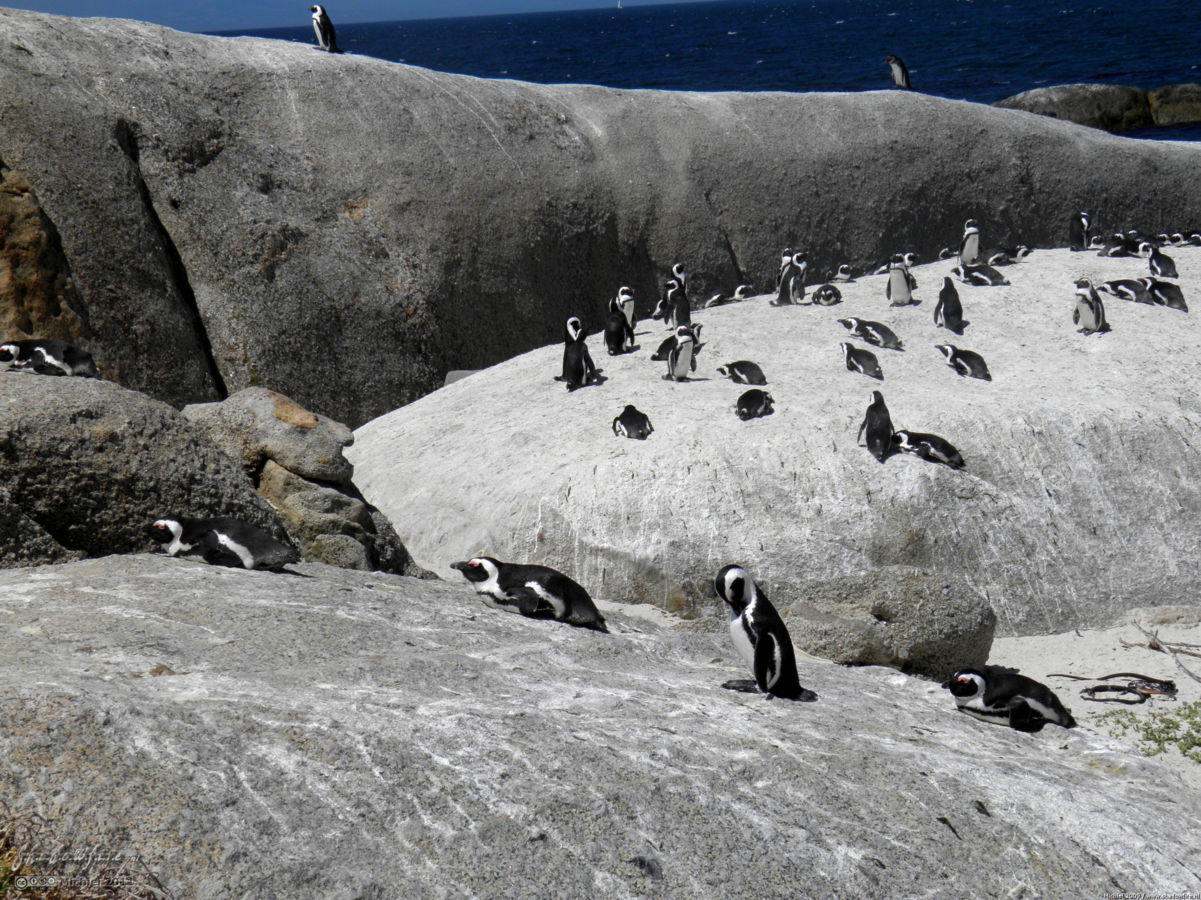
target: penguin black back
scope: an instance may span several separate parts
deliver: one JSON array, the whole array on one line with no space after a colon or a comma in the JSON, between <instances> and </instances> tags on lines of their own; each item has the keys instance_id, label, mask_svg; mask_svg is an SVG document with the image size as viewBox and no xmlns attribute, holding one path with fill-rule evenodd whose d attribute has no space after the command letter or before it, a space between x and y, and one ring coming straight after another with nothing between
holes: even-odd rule
<instances>
[{"instance_id":1,"label":"penguin black back","mask_svg":"<svg viewBox=\"0 0 1201 900\"><path fill-rule=\"evenodd\" d=\"M1011 670L996 666L986 666L982 669L964 669L956 672L947 685L953 696L959 710L991 723L1008 725L1016 730L1033 733L1040 731L1047 722L1067 728L1075 727L1077 723L1071 713L1047 686Z\"/></svg>"},{"instance_id":2,"label":"penguin black back","mask_svg":"<svg viewBox=\"0 0 1201 900\"><path fill-rule=\"evenodd\" d=\"M873 390L857 439L866 436L866 445L873 456L882 464L893 449L893 428L890 415L881 392Z\"/></svg>"}]
</instances>

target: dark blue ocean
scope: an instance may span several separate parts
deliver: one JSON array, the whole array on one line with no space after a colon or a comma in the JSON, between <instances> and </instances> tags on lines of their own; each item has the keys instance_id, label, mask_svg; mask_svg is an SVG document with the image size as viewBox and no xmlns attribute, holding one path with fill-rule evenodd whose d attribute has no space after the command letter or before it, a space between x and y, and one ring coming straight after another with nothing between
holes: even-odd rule
<instances>
[{"instance_id":1,"label":"dark blue ocean","mask_svg":"<svg viewBox=\"0 0 1201 900\"><path fill-rule=\"evenodd\" d=\"M340 25L336 6L328 6L342 50L449 72L543 83L585 83L624 88L712 91L863 91L892 86L884 56L894 52L908 64L914 89L944 97L988 103L1037 86L1096 81L1148 88L1201 80L1201 0L805 0L793 3L741 0L619 8L615 0L609 7L580 11ZM301 5L297 27L236 33L314 43L306 7ZM1143 131L1141 137L1201 140L1201 124Z\"/></svg>"}]
</instances>

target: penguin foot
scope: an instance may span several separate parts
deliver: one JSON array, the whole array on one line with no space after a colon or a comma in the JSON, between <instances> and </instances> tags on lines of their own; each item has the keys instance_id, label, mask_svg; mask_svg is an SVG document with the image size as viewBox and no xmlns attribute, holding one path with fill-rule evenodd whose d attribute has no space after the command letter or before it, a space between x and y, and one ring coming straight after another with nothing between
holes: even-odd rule
<instances>
[{"instance_id":1,"label":"penguin foot","mask_svg":"<svg viewBox=\"0 0 1201 900\"><path fill-rule=\"evenodd\" d=\"M755 681L748 679L737 679L724 682L721 686L723 689L746 693L760 693L759 689Z\"/></svg>"}]
</instances>

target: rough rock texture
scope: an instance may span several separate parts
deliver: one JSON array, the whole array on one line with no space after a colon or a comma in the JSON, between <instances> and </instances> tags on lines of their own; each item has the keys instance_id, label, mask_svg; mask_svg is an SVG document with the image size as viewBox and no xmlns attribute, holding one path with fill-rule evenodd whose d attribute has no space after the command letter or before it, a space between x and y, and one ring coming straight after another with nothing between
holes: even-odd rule
<instances>
[{"instance_id":1,"label":"rough rock texture","mask_svg":"<svg viewBox=\"0 0 1201 900\"><path fill-rule=\"evenodd\" d=\"M1085 83L1053 86L1031 90L1001 100L994 105L1001 108L1022 110L1083 125L1115 132L1128 131L1155 125L1146 90L1116 85Z\"/></svg>"},{"instance_id":2,"label":"rough rock texture","mask_svg":"<svg viewBox=\"0 0 1201 900\"><path fill-rule=\"evenodd\" d=\"M905 247L932 257L948 238L939 229L985 211L996 234L1019 234L1028 244L1066 244L1067 214L1087 207L1100 225L1111 222L1154 233L1192 218L1201 205L1200 148L1129 141L1008 110L892 90L857 94L704 94L535 85L461 77L278 41L193 35L127 21L66 19L4 9L0 21L0 159L26 177L56 227L102 353L123 383L171 400L197 401L252 385L270 385L313 410L354 426L438 387L449 369L478 369L558 337L566 316L633 284L645 315L670 264L685 261L698 297L745 282L770 285L783 246L804 247L815 270L876 262Z\"/></svg>"},{"instance_id":3,"label":"rough rock texture","mask_svg":"<svg viewBox=\"0 0 1201 900\"><path fill-rule=\"evenodd\" d=\"M379 569L397 574L433 577L414 563L390 524L378 510L366 503L351 481L353 469L342 450L353 442L353 434L347 426L306 410L289 398L264 388L247 388L221 402L185 406L183 414L239 464L265 498L280 515L285 529L306 560L357 569Z\"/></svg>"},{"instance_id":4,"label":"rough rock texture","mask_svg":"<svg viewBox=\"0 0 1201 900\"><path fill-rule=\"evenodd\" d=\"M233 516L280 532L278 519L237 466L199 431L168 405L108 382L8 372L0 375L0 480L7 502L0 504L0 565L10 566L143 549L151 546L143 527L164 514Z\"/></svg>"},{"instance_id":5,"label":"rough rock texture","mask_svg":"<svg viewBox=\"0 0 1201 900\"><path fill-rule=\"evenodd\" d=\"M961 576L994 606L1001 634L1024 634L1112 624L1130 607L1168 604L1195 605L1201 567L1201 460L1195 448L1201 419L1201 322L1197 314L1109 299L1106 306L1112 333L1084 337L1073 327L1074 280L1084 274L1097 282L1146 274L1146 261L1041 250L1006 272L1010 287L957 287L969 325L962 339L934 326L931 311L953 259L916 268L918 306L891 309L884 298L885 276L868 276L842 287L844 302L837 307L770 307L766 297L693 313L705 340L693 383L664 382L665 364L648 360L666 332L658 321L639 324L637 352L609 358L596 336L588 343L607 381L569 394L552 378L561 364L562 345L548 346L462 380L360 428L349 453L363 494L386 514L419 564L457 580L448 563L479 553L558 566L602 596L692 611L711 608L713 575L725 563L742 563L767 584L791 586L902 565ZM855 441L872 389L883 393L895 427L938 434L956 446L967 462L963 472L901 454L880 464ZM848 315L882 321L902 337L905 352L875 349L885 375L882 383L846 370L839 344L849 335L835 320ZM744 358L761 364L776 405L775 415L742 423L732 410L744 388L718 376L716 366ZM933 346L949 342L984 355L993 382L958 377ZM610 422L629 402L648 414L656 430L645 442L614 437ZM1201 298L1201 247L1173 250L1186 298ZM955 242L961 223L951 222L944 242ZM998 240L986 222L983 240ZM400 457L397 446L422 449Z\"/></svg>"},{"instance_id":6,"label":"rough rock texture","mask_svg":"<svg viewBox=\"0 0 1201 900\"><path fill-rule=\"evenodd\" d=\"M1169 86L1148 92L1148 98L1153 118L1157 125L1168 125L1201 122L1201 84L1190 83Z\"/></svg>"},{"instance_id":7,"label":"rough rock texture","mask_svg":"<svg viewBox=\"0 0 1201 900\"><path fill-rule=\"evenodd\" d=\"M69 341L85 349L91 349L90 330L77 311L80 302L57 231L45 215L28 183L0 161L0 340L36 337L50 337Z\"/></svg>"},{"instance_id":8,"label":"rough rock texture","mask_svg":"<svg viewBox=\"0 0 1201 900\"><path fill-rule=\"evenodd\" d=\"M768 592L775 606L787 609L787 622L797 648L840 664L881 665L946 681L958 668L983 666L988 661L997 619L986 599L958 575L934 574L907 567L885 567L870 573L842 577Z\"/></svg>"},{"instance_id":9,"label":"rough rock texture","mask_svg":"<svg viewBox=\"0 0 1201 900\"><path fill-rule=\"evenodd\" d=\"M189 405L183 411L184 416L204 428L217 444L242 465L248 476L257 479L266 461L271 459L302 478L344 485L350 482L354 470L341 451L353 442L353 434L347 426L310 412L280 393L259 387L242 390L221 402Z\"/></svg>"},{"instance_id":10,"label":"rough rock texture","mask_svg":"<svg viewBox=\"0 0 1201 900\"><path fill-rule=\"evenodd\" d=\"M200 898L516 896L695 897L1068 897L1201 891L1201 799L1163 764L1140 757L1128 743L1082 729L1023 735L959 715L945 689L892 671L803 662L804 682L820 700L800 705L723 691L717 685L743 673L727 636L683 632L609 613L610 636L485 608L467 588L302 564L303 579L142 555L0 574L2 709L0 791L12 807L46 815L73 842L139 854L176 896Z\"/></svg>"}]
</instances>

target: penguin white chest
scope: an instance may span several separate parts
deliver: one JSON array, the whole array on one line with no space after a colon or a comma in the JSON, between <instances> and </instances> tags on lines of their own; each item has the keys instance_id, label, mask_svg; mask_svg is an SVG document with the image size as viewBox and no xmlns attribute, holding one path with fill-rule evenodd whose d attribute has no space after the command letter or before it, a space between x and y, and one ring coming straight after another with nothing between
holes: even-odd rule
<instances>
[{"instance_id":1,"label":"penguin white chest","mask_svg":"<svg viewBox=\"0 0 1201 900\"><path fill-rule=\"evenodd\" d=\"M751 607L749 607L740 615L732 615L729 626L730 632L736 651L753 672L754 667L755 649L749 622L750 618Z\"/></svg>"}]
</instances>

